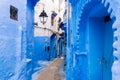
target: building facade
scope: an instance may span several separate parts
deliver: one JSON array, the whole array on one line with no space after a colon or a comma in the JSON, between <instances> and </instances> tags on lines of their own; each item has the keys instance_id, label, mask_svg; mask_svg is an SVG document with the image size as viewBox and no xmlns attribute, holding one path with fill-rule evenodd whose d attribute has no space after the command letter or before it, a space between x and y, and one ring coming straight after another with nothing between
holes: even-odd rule
<instances>
[{"instance_id":1,"label":"building facade","mask_svg":"<svg viewBox=\"0 0 120 80\"><path fill-rule=\"evenodd\" d=\"M0 69L0 80L31 80L32 70L33 64L32 66L34 59L33 60L34 53L33 55L34 50L33 49L34 47L33 42L34 44L33 40L34 32L33 34L34 26L34 7L36 3L39 0L14 0L10 1L6 0L0 0L0 35L0 64L1 62Z\"/></svg>"},{"instance_id":2,"label":"building facade","mask_svg":"<svg viewBox=\"0 0 120 80\"><path fill-rule=\"evenodd\" d=\"M71 17L72 18L68 19L68 26L67 47L67 80L119 80L120 76L120 58L119 45L120 43L119 38L120 30L119 32L120 27L119 29L120 22L119 24L120 19L119 12L119 7L120 1L118 0L73 0L69 0L69 2L71 6Z\"/></svg>"},{"instance_id":3,"label":"building facade","mask_svg":"<svg viewBox=\"0 0 120 80\"><path fill-rule=\"evenodd\" d=\"M51 56L56 57L54 58L58 57L54 54L57 54L57 46L56 48L57 41L60 36L59 34L63 33L59 26L60 24L63 20L61 13L64 13L65 9L64 11L62 7L62 9L57 17L55 20L55 24L49 29L50 26L52 21L47 21L50 22L46 27L47 29L44 34L44 29L42 30L38 29L38 35L37 33L34 38L34 31L37 28L34 28L34 24L36 20L34 20L34 14L35 9L34 8L39 2L39 0L21 0L23 1L17 0L10 1L6 0L1 0L0 3L0 10L1 8L0 15L0 55L0 64L1 62L0 69L0 80L31 80L31 77L32 75L35 71L36 66L38 66L38 64L37 64L39 60L49 60ZM56 5L53 4L56 9L55 8L56 12L60 6ZM60 4L59 1L55 0L54 2L58 4ZM51 20L51 12L50 10L49 19L50 20ZM60 44L57 45L61 47L62 47L61 44L61 41L58 41ZM57 18L61 17L62 19L62 21L58 21L59 19ZM42 33L42 39L41 36L41 31ZM56 38L56 34L57 36L58 38ZM43 1L45 0L40 0ZM50 4L49 6L51 7ZM35 52L38 51L40 52ZM64 3L64 0L63 1ZM62 4L63 6L63 3ZM59 29L61 30L58 30ZM54 44L56 45L53 45Z\"/></svg>"},{"instance_id":4,"label":"building facade","mask_svg":"<svg viewBox=\"0 0 120 80\"><path fill-rule=\"evenodd\" d=\"M35 23L37 23L36 27L35 25L34 34L34 42L35 46L34 48L37 59L36 62L39 60L50 60L54 58L55 58L62 53L61 51L61 47L63 46L60 46L62 42L60 41L59 41L61 37L61 34L65 33L64 32L61 27L63 26L61 25L64 21L65 20L64 16L65 10L65 4L66 6L65 0L42 0L38 2L35 7ZM48 17L47 16L47 20L45 24L42 24L39 17L40 14L43 10L44 9ZM48 50L49 47L49 52ZM47 52L46 50L47 48Z\"/></svg>"}]
</instances>

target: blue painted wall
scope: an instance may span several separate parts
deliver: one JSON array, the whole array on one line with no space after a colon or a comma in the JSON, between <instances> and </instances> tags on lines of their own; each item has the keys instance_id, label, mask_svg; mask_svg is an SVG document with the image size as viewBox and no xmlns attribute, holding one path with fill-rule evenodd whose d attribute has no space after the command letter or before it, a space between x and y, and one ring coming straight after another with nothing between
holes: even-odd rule
<instances>
[{"instance_id":1,"label":"blue painted wall","mask_svg":"<svg viewBox=\"0 0 120 80\"><path fill-rule=\"evenodd\" d=\"M1 0L0 3L0 64L1 62L0 69L0 80L15 80L13 79L18 80L25 79L25 69L24 72L22 70L25 66L25 62L23 61L21 61L21 56L22 50L21 51L22 44L21 46L22 40L22 29L26 27L26 13L22 11L26 11L26 0L21 1L19 0L15 1L17 0L11 1L5 0ZM14 7L18 8L18 21L13 21L15 20L10 19L10 5L13 5ZM24 45L27 43L23 43ZM17 4L18 2L19 4L19 5ZM22 74L21 74L22 72L24 73Z\"/></svg>"},{"instance_id":2,"label":"blue painted wall","mask_svg":"<svg viewBox=\"0 0 120 80\"><path fill-rule=\"evenodd\" d=\"M33 25L34 21L34 7L31 1L29 0L27 0L27 9L26 16L27 14L26 19L26 24L27 22L26 27L26 45L27 43L26 50L26 58L28 61L26 64L26 73L27 77L26 78L27 80L31 80L31 78L33 71L33 56L34 52L33 54L34 50L34 23Z\"/></svg>"},{"instance_id":3,"label":"blue painted wall","mask_svg":"<svg viewBox=\"0 0 120 80\"><path fill-rule=\"evenodd\" d=\"M50 41L49 43L50 40L48 36L43 36L45 37L39 36L35 36L34 39L34 50L33 59L33 63L34 67L33 65L34 69L36 67L38 67L38 61L43 60L50 60L50 49L49 52L47 46L50 46ZM46 42L46 39L48 39L48 42ZM46 49L45 51L45 47L46 45Z\"/></svg>"},{"instance_id":4,"label":"blue painted wall","mask_svg":"<svg viewBox=\"0 0 120 80\"><path fill-rule=\"evenodd\" d=\"M120 24L118 23L120 19L118 18L119 16L118 9L116 8L120 7L115 4L120 2L119 0L114 1L106 0L69 0L72 6L72 15L70 19L68 19L69 23L67 23L67 31L68 29L67 36L67 60L67 80L93 80L99 77L99 79L103 78L106 80L119 80L120 72L118 71L119 69L118 67L120 66L119 55L119 45L116 45L120 43L118 35L120 32L118 31L119 29L118 27ZM100 18L100 15L106 15L106 12L108 15L109 13L112 20L116 20L113 24L113 22L104 23L102 19L97 19L99 17ZM92 17L97 17L95 20L89 22L88 20L91 16L90 12L92 12ZM101 68L100 65L102 65L97 62L99 62L99 60L101 64L101 61L99 58L103 58L104 56L103 64ZM99 70L98 71L96 67L93 66L96 65L97 65ZM98 14L95 14L97 10L99 10L101 11L96 13ZM83 63L82 62L85 64L78 66ZM96 27L92 28L94 27L92 26L98 26ZM114 61L113 58L113 54L114 56ZM102 26L104 27L99 27ZM94 74L97 73L99 74ZM102 7L101 5L102 3ZM102 37L102 41L101 39Z\"/></svg>"},{"instance_id":5,"label":"blue painted wall","mask_svg":"<svg viewBox=\"0 0 120 80\"><path fill-rule=\"evenodd\" d=\"M0 64L1 62L0 69L0 80L31 80L32 70L32 59L34 42L33 33L34 13L34 5L38 0L19 0L7 1L9 0L1 0L0 3L0 37ZM18 9L18 21L17 21L10 19L10 4ZM32 3L30 2L34 2L34 4Z\"/></svg>"}]
</instances>

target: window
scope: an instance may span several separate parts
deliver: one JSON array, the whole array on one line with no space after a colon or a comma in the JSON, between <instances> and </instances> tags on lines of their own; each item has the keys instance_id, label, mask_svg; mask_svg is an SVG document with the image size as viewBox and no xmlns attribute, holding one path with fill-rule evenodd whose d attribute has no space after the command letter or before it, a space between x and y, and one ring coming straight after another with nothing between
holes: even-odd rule
<instances>
[{"instance_id":1,"label":"window","mask_svg":"<svg viewBox=\"0 0 120 80\"><path fill-rule=\"evenodd\" d=\"M10 19L12 19L18 21L18 9L11 5L10 6Z\"/></svg>"}]
</instances>

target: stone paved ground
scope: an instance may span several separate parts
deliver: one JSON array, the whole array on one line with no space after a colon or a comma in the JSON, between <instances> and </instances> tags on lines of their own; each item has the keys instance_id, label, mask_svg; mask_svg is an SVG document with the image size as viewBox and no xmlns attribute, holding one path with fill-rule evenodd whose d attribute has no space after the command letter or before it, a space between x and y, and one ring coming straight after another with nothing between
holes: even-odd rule
<instances>
[{"instance_id":1,"label":"stone paved ground","mask_svg":"<svg viewBox=\"0 0 120 80\"><path fill-rule=\"evenodd\" d=\"M65 76L64 72L62 70L62 65L63 59L58 58L56 59L48 65L48 67L40 73L38 79L36 80L64 80Z\"/></svg>"}]
</instances>

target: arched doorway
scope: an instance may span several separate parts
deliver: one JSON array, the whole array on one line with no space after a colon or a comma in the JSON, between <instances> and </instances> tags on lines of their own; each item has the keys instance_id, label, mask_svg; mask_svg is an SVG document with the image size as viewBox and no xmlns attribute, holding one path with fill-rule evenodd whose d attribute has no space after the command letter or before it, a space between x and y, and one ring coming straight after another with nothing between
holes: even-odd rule
<instances>
[{"instance_id":1,"label":"arched doorway","mask_svg":"<svg viewBox=\"0 0 120 80\"><path fill-rule=\"evenodd\" d=\"M104 6L101 2L97 1L99 2L95 1L97 2L90 2L87 4L85 6L82 14L80 23L79 27L79 32L81 37L79 41L82 43L85 43L80 48L81 52L82 50L87 52L88 56L88 80L112 80L112 72L111 70L113 62L113 31L112 26L114 22L114 20L110 18L110 14L112 13L108 13L107 8L108 10L109 4L105 7Z\"/></svg>"}]
</instances>

